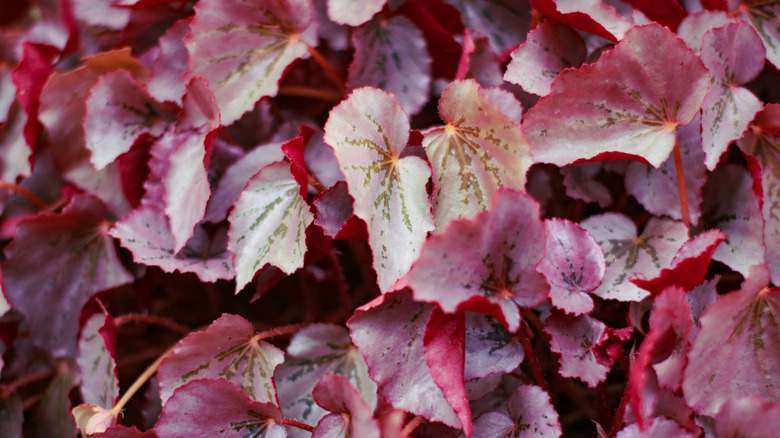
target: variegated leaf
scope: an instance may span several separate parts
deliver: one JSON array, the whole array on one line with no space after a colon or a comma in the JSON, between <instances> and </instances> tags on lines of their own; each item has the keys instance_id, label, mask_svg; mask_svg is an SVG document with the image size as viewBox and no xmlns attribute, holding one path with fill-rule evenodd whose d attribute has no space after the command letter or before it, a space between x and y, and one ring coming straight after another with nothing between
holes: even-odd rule
<instances>
[{"instance_id":1,"label":"variegated leaf","mask_svg":"<svg viewBox=\"0 0 780 438\"><path fill-rule=\"evenodd\" d=\"M780 2L775 1L757 0L728 0L729 9L736 15L751 24L758 33L762 40L767 51L766 58L776 68L780 68L780 28L778 25L780 22Z\"/></svg>"},{"instance_id":2,"label":"variegated leaf","mask_svg":"<svg viewBox=\"0 0 780 438\"><path fill-rule=\"evenodd\" d=\"M354 214L366 222L373 256L373 265L377 274L379 287L383 292L389 290L397 280L407 273L417 257L428 232L434 228L427 193L425 187L431 171L423 160L415 156L400 157L409 137L409 120L394 96L377 89L366 87L353 91L349 98L333 109L325 126L325 142L333 148L341 169L345 176L350 194L354 200Z\"/></svg>"},{"instance_id":3,"label":"variegated leaf","mask_svg":"<svg viewBox=\"0 0 780 438\"><path fill-rule=\"evenodd\" d=\"M277 404L276 392L272 377L276 366L284 361L284 353L276 347L256 337L254 326L246 320L236 315L225 314L211 324L206 330L192 333L178 343L171 354L161 363L157 374L160 387L160 396L164 405L173 394L175 390L193 380L208 378L224 378L234 384L254 401Z\"/></svg>"},{"instance_id":4,"label":"variegated leaf","mask_svg":"<svg viewBox=\"0 0 780 438\"><path fill-rule=\"evenodd\" d=\"M489 208L495 192L502 187L524 190L526 180L525 175L532 162L528 146L518 126L502 113L494 102L480 91L479 85L473 79L453 82L442 94L439 104L439 112L446 125L429 131L425 136L423 143L432 166L435 186L433 200L437 231L442 231L451 220L459 218L471 218L479 212Z\"/></svg>"},{"instance_id":5,"label":"variegated leaf","mask_svg":"<svg viewBox=\"0 0 780 438\"><path fill-rule=\"evenodd\" d=\"M300 194L300 187L290 172L290 164L283 162L276 162L267 166L251 178L235 205L229 217L231 227L229 232L228 249L235 254L236 291L240 291L264 265L270 263L289 275L302 266L306 250L305 231L314 218L306 202Z\"/></svg>"},{"instance_id":6,"label":"variegated leaf","mask_svg":"<svg viewBox=\"0 0 780 438\"><path fill-rule=\"evenodd\" d=\"M267 2L260 0L230 1L218 0L199 1L195 8L195 17L191 25L192 31L185 40L190 57L190 77L205 77L214 91L224 124L230 124L254 107L255 103L264 96L275 96L278 90L278 83L285 71L296 59L307 56L307 45L316 46L316 25L310 0L295 0Z\"/></svg>"}]
</instances>

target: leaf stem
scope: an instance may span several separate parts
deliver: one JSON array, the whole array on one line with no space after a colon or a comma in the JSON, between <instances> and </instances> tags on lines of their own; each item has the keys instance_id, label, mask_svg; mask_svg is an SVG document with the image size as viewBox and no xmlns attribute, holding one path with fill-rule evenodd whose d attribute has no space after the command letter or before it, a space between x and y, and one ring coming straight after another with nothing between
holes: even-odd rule
<instances>
[{"instance_id":1,"label":"leaf stem","mask_svg":"<svg viewBox=\"0 0 780 438\"><path fill-rule=\"evenodd\" d=\"M15 391L19 388L28 384L47 379L54 375L54 370L44 370L21 377L5 386L10 389Z\"/></svg>"},{"instance_id":2,"label":"leaf stem","mask_svg":"<svg viewBox=\"0 0 780 438\"><path fill-rule=\"evenodd\" d=\"M277 95L281 95L314 98L336 103L340 102L343 98L343 93L333 91L301 86L283 86L278 89Z\"/></svg>"},{"instance_id":3,"label":"leaf stem","mask_svg":"<svg viewBox=\"0 0 780 438\"><path fill-rule=\"evenodd\" d=\"M675 166L676 167L677 179L680 197L680 203L682 220L686 227L686 228L690 229L690 220L686 185L684 175L682 159L678 144L676 142L673 150Z\"/></svg>"},{"instance_id":4,"label":"leaf stem","mask_svg":"<svg viewBox=\"0 0 780 438\"><path fill-rule=\"evenodd\" d=\"M425 421L425 418L418 415L405 425L400 434L405 437L409 436L417 427Z\"/></svg>"},{"instance_id":5,"label":"leaf stem","mask_svg":"<svg viewBox=\"0 0 780 438\"><path fill-rule=\"evenodd\" d=\"M316 62L323 68L325 72L337 86L342 94L345 94L347 89L345 85L338 74L330 65L324 57L313 47L304 41L304 45L305 44L308 51L314 60Z\"/></svg>"},{"instance_id":6,"label":"leaf stem","mask_svg":"<svg viewBox=\"0 0 780 438\"><path fill-rule=\"evenodd\" d=\"M123 408L132 397L144 384L149 379L156 373L162 361L174 351L175 344L159 357L141 374L125 392L117 403L111 410L115 416L119 416Z\"/></svg>"},{"instance_id":7,"label":"leaf stem","mask_svg":"<svg viewBox=\"0 0 780 438\"><path fill-rule=\"evenodd\" d=\"M537 385L541 387L544 391L549 392L548 386L544 376L544 374L534 350L529 338L522 324L518 331L518 337L524 348L525 356L528 360L528 362Z\"/></svg>"},{"instance_id":8,"label":"leaf stem","mask_svg":"<svg viewBox=\"0 0 780 438\"><path fill-rule=\"evenodd\" d=\"M294 420L285 419L281 419L281 424L298 428L309 432L312 433L314 432L314 427Z\"/></svg>"},{"instance_id":9,"label":"leaf stem","mask_svg":"<svg viewBox=\"0 0 780 438\"><path fill-rule=\"evenodd\" d=\"M191 329L172 320L160 316L141 314L125 314L127 315L122 315L115 318L116 327L131 322L142 322L156 325L167 328L172 331L176 332L183 335L188 335L191 331Z\"/></svg>"},{"instance_id":10,"label":"leaf stem","mask_svg":"<svg viewBox=\"0 0 780 438\"><path fill-rule=\"evenodd\" d=\"M621 401L612 423L609 434L609 438L614 438L623 425L623 418L628 400L628 394L629 388L627 382L622 396Z\"/></svg>"},{"instance_id":11,"label":"leaf stem","mask_svg":"<svg viewBox=\"0 0 780 438\"><path fill-rule=\"evenodd\" d=\"M255 337L257 339L263 339L271 337L294 333L304 328L308 327L311 323L302 323L300 324L296 324L280 327L275 328L258 333Z\"/></svg>"},{"instance_id":12,"label":"leaf stem","mask_svg":"<svg viewBox=\"0 0 780 438\"><path fill-rule=\"evenodd\" d=\"M31 192L24 188L18 185L4 181L0 181L0 189L9 189L25 197L26 198L39 209L42 210L47 207L47 203L37 196Z\"/></svg>"}]
</instances>

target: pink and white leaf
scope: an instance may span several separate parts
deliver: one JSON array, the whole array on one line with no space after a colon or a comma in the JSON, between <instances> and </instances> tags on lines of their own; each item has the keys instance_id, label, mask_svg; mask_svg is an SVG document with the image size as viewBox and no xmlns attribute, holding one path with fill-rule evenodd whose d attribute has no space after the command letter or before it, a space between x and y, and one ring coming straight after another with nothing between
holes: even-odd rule
<instances>
[{"instance_id":1,"label":"pink and white leaf","mask_svg":"<svg viewBox=\"0 0 780 438\"><path fill-rule=\"evenodd\" d=\"M739 2L735 0L727 0L729 8L736 16L751 24L757 32L763 41L766 52L766 59L776 68L780 68L780 30L777 25L777 20L780 15L780 4L772 1L767 2L763 1L753 0L743 2Z\"/></svg>"},{"instance_id":2,"label":"pink and white leaf","mask_svg":"<svg viewBox=\"0 0 780 438\"><path fill-rule=\"evenodd\" d=\"M552 83L559 73L565 69L578 67L586 60L587 49L581 36L571 28L554 20L547 20L528 34L526 41L511 53L512 58L504 75L504 80L520 85L525 91L541 96L548 94Z\"/></svg>"},{"instance_id":3,"label":"pink and white leaf","mask_svg":"<svg viewBox=\"0 0 780 438\"><path fill-rule=\"evenodd\" d=\"M644 431L638 423L631 424L619 431L615 438L693 438L696 436L685 429L673 420L663 417L655 417Z\"/></svg>"},{"instance_id":4,"label":"pink and white leaf","mask_svg":"<svg viewBox=\"0 0 780 438\"><path fill-rule=\"evenodd\" d=\"M686 42L686 43L695 53L699 54L702 47L703 36L709 30L721 27L735 20L724 11L712 10L705 9L700 11L690 14L683 19L677 29L677 35Z\"/></svg>"},{"instance_id":5,"label":"pink and white leaf","mask_svg":"<svg viewBox=\"0 0 780 438\"><path fill-rule=\"evenodd\" d=\"M592 236L580 226L564 219L552 219L545 220L545 253L537 268L538 272L544 275L550 285L549 299L554 306L572 314L583 314L591 311L594 303L587 293L592 291L600 285L606 271L606 263L601 248Z\"/></svg>"},{"instance_id":6,"label":"pink and white leaf","mask_svg":"<svg viewBox=\"0 0 780 438\"><path fill-rule=\"evenodd\" d=\"M683 393L688 404L698 413L704 415L715 415L727 401L749 395L760 396L771 402L780 401L780 377L776 372L780 364L780 357L775 353L780 346L780 289L768 287L771 275L766 265L758 265L751 268L740 290L722 296L704 312L700 319L701 328L694 340L689 354L682 385Z\"/></svg>"},{"instance_id":7,"label":"pink and white leaf","mask_svg":"<svg viewBox=\"0 0 780 438\"><path fill-rule=\"evenodd\" d=\"M764 240L764 226L761 214L760 201L754 189L754 182L751 173L737 164L726 164L718 167L711 173L703 192L704 200L702 204L702 220L708 227L720 229L728 238L717 247L712 258L727 265L744 276L748 274L751 266L764 263L767 247ZM765 206L771 202L766 198L763 202Z\"/></svg>"},{"instance_id":8,"label":"pink and white leaf","mask_svg":"<svg viewBox=\"0 0 780 438\"><path fill-rule=\"evenodd\" d=\"M235 256L236 282L236 291L240 291L264 265L271 264L289 275L303 265L306 248L305 230L314 218L306 202L300 195L300 187L290 172L290 164L283 162L276 162L267 166L250 179L237 201L229 217L230 226L228 248Z\"/></svg>"},{"instance_id":9,"label":"pink and white leaf","mask_svg":"<svg viewBox=\"0 0 780 438\"><path fill-rule=\"evenodd\" d=\"M516 0L512 1L502 0L476 0L472 1L454 0L444 0L459 10L465 27L476 30L488 37L494 52L501 53L513 48L524 41L527 33L530 29L532 9L529 0Z\"/></svg>"},{"instance_id":10,"label":"pink and white leaf","mask_svg":"<svg viewBox=\"0 0 780 438\"><path fill-rule=\"evenodd\" d=\"M353 341L365 358L372 380L377 381L379 394L393 407L457 428L461 427L459 419L447 402L441 390L436 384L425 361L423 340L425 329L434 306L429 304L414 302L409 291L400 291L382 295L370 303L357 310L347 323Z\"/></svg>"},{"instance_id":11,"label":"pink and white leaf","mask_svg":"<svg viewBox=\"0 0 780 438\"><path fill-rule=\"evenodd\" d=\"M550 351L560 354L560 376L577 378L592 388L605 379L611 367L611 363L607 364L602 363L596 355L595 348L605 333L606 325L600 321L588 315L578 315L574 316L555 311L545 320L545 330L551 337Z\"/></svg>"},{"instance_id":12,"label":"pink and white leaf","mask_svg":"<svg viewBox=\"0 0 780 438\"><path fill-rule=\"evenodd\" d=\"M715 416L713 431L716 437L731 437L735 436L756 437L773 437L780 426L780 403L767 401L758 396L749 395L738 398L731 398L723 405Z\"/></svg>"},{"instance_id":13,"label":"pink and white leaf","mask_svg":"<svg viewBox=\"0 0 780 438\"><path fill-rule=\"evenodd\" d=\"M533 0L532 4L543 14L583 31L595 34L601 37L615 42L621 40L629 29L632 23L617 10L614 2L598 0Z\"/></svg>"},{"instance_id":14,"label":"pink and white leaf","mask_svg":"<svg viewBox=\"0 0 780 438\"><path fill-rule=\"evenodd\" d=\"M160 102L169 101L181 105L183 96L185 92L185 85L182 77L187 72L189 59L184 40L185 36L190 32L190 20L185 19L177 22L159 39L158 46L143 54L140 58L149 68L151 74L147 84L147 90L153 98Z\"/></svg>"},{"instance_id":15,"label":"pink and white leaf","mask_svg":"<svg viewBox=\"0 0 780 438\"><path fill-rule=\"evenodd\" d=\"M313 389L325 374L332 373L346 377L352 386L358 389L363 400L373 409L377 406L377 384L369 377L368 368L362 355L351 341L349 333L345 327L329 324L313 324L295 333L287 349L285 361L275 370L274 377L279 401L286 418L295 418L308 424L314 424L328 413L315 404L312 393Z\"/></svg>"},{"instance_id":16,"label":"pink and white leaf","mask_svg":"<svg viewBox=\"0 0 780 438\"><path fill-rule=\"evenodd\" d=\"M118 70L102 76L91 90L86 103L86 113L84 121L84 132L87 148L91 153L90 160L96 169L100 170L129 150L140 135L147 134L156 137L162 135L176 114L153 99L141 85L126 70Z\"/></svg>"},{"instance_id":17,"label":"pink and white leaf","mask_svg":"<svg viewBox=\"0 0 780 438\"><path fill-rule=\"evenodd\" d=\"M702 106L702 126L701 135L704 151L707 157L705 162L709 170L713 170L722 154L731 142L740 138L756 115L763 108L763 103L749 90L739 86L756 78L763 68L766 52L759 36L748 23L740 21L720 28L710 30L704 35L701 56L702 60L712 74L712 84Z\"/></svg>"},{"instance_id":18,"label":"pink and white leaf","mask_svg":"<svg viewBox=\"0 0 780 438\"><path fill-rule=\"evenodd\" d=\"M517 368L524 359L524 351L522 345L504 326L491 316L472 312L466 312L465 345L466 358L464 372L464 377L467 382L474 379L483 378L493 374L509 373Z\"/></svg>"},{"instance_id":19,"label":"pink and white leaf","mask_svg":"<svg viewBox=\"0 0 780 438\"><path fill-rule=\"evenodd\" d=\"M218 436L226 438L243 438L248 435L256 438L285 438L287 434L285 428L281 424L282 414L279 408L273 404L254 401L233 384L224 379L195 379L177 389L165 404L163 411L155 427L156 436L170 438L188 438L196 436ZM208 409L202 408L208 405Z\"/></svg>"},{"instance_id":20,"label":"pink and white leaf","mask_svg":"<svg viewBox=\"0 0 780 438\"><path fill-rule=\"evenodd\" d=\"M124 0L72 0L73 13L78 20L90 26L95 26L104 27L115 30L120 30L126 27L130 21L131 13L129 9L115 7L115 5L121 4Z\"/></svg>"},{"instance_id":21,"label":"pink and white leaf","mask_svg":"<svg viewBox=\"0 0 780 438\"><path fill-rule=\"evenodd\" d=\"M547 297L549 287L544 277L534 269L540 261L544 250L544 226L539 217L539 206L532 198L524 193L508 190L497 191L491 210L479 214L472 220L461 219L452 222L444 232L435 235L428 239L417 262L409 273L408 280L416 300L437 303L445 313L453 313L459 310L472 310L490 314L498 319L513 333L520 327L519 307L531 307L537 305Z\"/></svg>"},{"instance_id":22,"label":"pink and white leaf","mask_svg":"<svg viewBox=\"0 0 780 438\"><path fill-rule=\"evenodd\" d=\"M676 126L689 124L698 112L709 86L710 77L705 66L686 45L666 28L656 24L632 27L615 48L603 54L596 63L565 71L554 81L549 94L541 99L525 116L523 130L536 161L562 165L614 156L627 157L659 167L666 159L674 146Z\"/></svg>"},{"instance_id":23,"label":"pink and white leaf","mask_svg":"<svg viewBox=\"0 0 780 438\"><path fill-rule=\"evenodd\" d=\"M677 175L673 156L669 156L657 169L639 162L630 162L626 170L625 182L626 190L632 195L650 212L659 216L667 216L677 220L682 218ZM701 214L702 190L706 180L705 156L702 147L698 114L690 124L676 130L677 144L679 148L683 165L690 221L696 223Z\"/></svg>"},{"instance_id":24,"label":"pink and white leaf","mask_svg":"<svg viewBox=\"0 0 780 438\"><path fill-rule=\"evenodd\" d=\"M624 301L640 301L650 294L627 280L635 274L640 274L651 278L656 276L672 262L673 256L687 239L688 230L682 223L668 219L658 218L651 218L641 235L637 236L636 226L628 217L615 213L606 213L583 220L580 225L592 235L601 247L606 261L606 271L602 283L592 293L602 298Z\"/></svg>"},{"instance_id":25,"label":"pink and white leaf","mask_svg":"<svg viewBox=\"0 0 780 438\"><path fill-rule=\"evenodd\" d=\"M378 87L385 91L395 94L400 104L408 114L414 114L420 111L428 99L431 77L431 60L428 54L426 41L422 32L412 21L405 17L398 15L389 18L385 17L377 18L357 29L352 39L355 50L355 56L349 70L347 85L351 90L366 86Z\"/></svg>"},{"instance_id":26,"label":"pink and white leaf","mask_svg":"<svg viewBox=\"0 0 780 438\"><path fill-rule=\"evenodd\" d=\"M377 89L366 87L352 92L349 98L331 110L325 129L325 142L333 148L341 169L345 176L350 194L354 200L354 214L367 223L369 245L372 250L374 267L381 292L388 291L398 280L406 274L417 257L428 232L434 228L428 197L425 187L430 175L430 169L425 161L415 156L400 156L408 141L409 135L409 120L394 96Z\"/></svg>"},{"instance_id":27,"label":"pink and white leaf","mask_svg":"<svg viewBox=\"0 0 780 438\"><path fill-rule=\"evenodd\" d=\"M492 99L483 93L475 80L455 81L443 92L439 101L439 113L446 126L429 130L425 135L423 143L432 167L434 185L433 208L438 233L443 231L452 220L460 218L472 218L479 212L488 208L497 190L503 187L523 191L526 180L526 174L532 163L529 149L518 126L502 112Z\"/></svg>"},{"instance_id":28,"label":"pink and white leaf","mask_svg":"<svg viewBox=\"0 0 780 438\"><path fill-rule=\"evenodd\" d=\"M113 240L106 232L109 226L105 216L105 207L95 198L85 195L78 195L59 213L46 213L24 220L17 225L15 237L5 249L5 259L2 263L3 277L10 305L25 315L30 325L30 336L34 343L49 350L56 356L76 356L79 323L77 318L82 308L94 294L132 282L132 277L123 266L115 249Z\"/></svg>"},{"instance_id":29,"label":"pink and white leaf","mask_svg":"<svg viewBox=\"0 0 780 438\"><path fill-rule=\"evenodd\" d=\"M317 46L313 7L309 0L294 0L282 2L265 2L261 0L254 0L243 2L225 2L221 0L206 0L197 3L190 33L185 40L190 59L188 77L205 77L214 91L224 124L230 124L252 109L257 101L264 97L276 95L279 82L284 72L295 60L308 56L307 45Z\"/></svg>"},{"instance_id":30,"label":"pink and white leaf","mask_svg":"<svg viewBox=\"0 0 780 438\"><path fill-rule=\"evenodd\" d=\"M179 252L175 251L175 239L170 230L168 222L163 212L152 206L141 206L114 225L109 234L119 240L122 246L131 251L135 262L151 266L157 266L166 272L193 272L204 282L214 282L218 280L231 280L235 275L233 264L233 254L227 250L227 231L225 227L218 228L211 237L201 225L195 227L193 235Z\"/></svg>"},{"instance_id":31,"label":"pink and white leaf","mask_svg":"<svg viewBox=\"0 0 780 438\"><path fill-rule=\"evenodd\" d=\"M178 343L171 354L162 361L157 374L159 380L161 401L166 405L177 389L190 382L199 379L214 379L223 378L232 383L254 401L265 403L277 404L276 392L273 380L274 369L284 361L284 353L276 347L256 337L254 326L246 320L236 315L224 314L203 331L193 332Z\"/></svg>"},{"instance_id":32,"label":"pink and white leaf","mask_svg":"<svg viewBox=\"0 0 780 438\"><path fill-rule=\"evenodd\" d=\"M347 378L343 376L329 373L324 376L313 390L313 397L319 406L331 412L320 420L312 434L313 438L326 438L348 437L352 436L370 438L380 438L381 434L379 423L373 416L373 409L363 400L359 391L352 386Z\"/></svg>"},{"instance_id":33,"label":"pink and white leaf","mask_svg":"<svg viewBox=\"0 0 780 438\"><path fill-rule=\"evenodd\" d=\"M512 438L528 438L535 437L552 438L561 436L562 432L557 413L551 403L549 395L539 387L531 385L520 385L512 394L507 402L507 408L508 414L496 411L485 413L474 421L474 436L481 437Z\"/></svg>"},{"instance_id":34,"label":"pink and white leaf","mask_svg":"<svg viewBox=\"0 0 780 438\"><path fill-rule=\"evenodd\" d=\"M333 22L354 27L360 26L368 21L378 12L383 8L387 0L327 0L327 15Z\"/></svg>"},{"instance_id":35,"label":"pink and white leaf","mask_svg":"<svg viewBox=\"0 0 780 438\"><path fill-rule=\"evenodd\" d=\"M77 361L82 377L81 391L83 402L108 409L112 408L118 399L119 395L119 386L116 359L116 326L112 317L102 312L97 312L87 320L82 329L79 341L79 353Z\"/></svg>"}]
</instances>

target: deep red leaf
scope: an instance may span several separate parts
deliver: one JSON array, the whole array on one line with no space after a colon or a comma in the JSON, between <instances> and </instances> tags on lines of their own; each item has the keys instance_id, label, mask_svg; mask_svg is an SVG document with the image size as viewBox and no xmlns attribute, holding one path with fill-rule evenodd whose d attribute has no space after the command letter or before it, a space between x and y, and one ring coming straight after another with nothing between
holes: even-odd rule
<instances>
[{"instance_id":1,"label":"deep red leaf","mask_svg":"<svg viewBox=\"0 0 780 438\"><path fill-rule=\"evenodd\" d=\"M578 2L570 0L530 0L534 8L541 14L549 17L578 29L600 36L614 42L621 40L630 26L627 20L620 16L614 8L599 0L592 2Z\"/></svg>"},{"instance_id":2,"label":"deep red leaf","mask_svg":"<svg viewBox=\"0 0 780 438\"><path fill-rule=\"evenodd\" d=\"M42 129L41 123L38 119L41 93L47 80L54 70L53 63L60 50L47 44L23 43L22 59L11 72L11 77L16 88L16 98L24 106L27 117L27 123L24 129L24 135L28 145L35 152Z\"/></svg>"}]
</instances>

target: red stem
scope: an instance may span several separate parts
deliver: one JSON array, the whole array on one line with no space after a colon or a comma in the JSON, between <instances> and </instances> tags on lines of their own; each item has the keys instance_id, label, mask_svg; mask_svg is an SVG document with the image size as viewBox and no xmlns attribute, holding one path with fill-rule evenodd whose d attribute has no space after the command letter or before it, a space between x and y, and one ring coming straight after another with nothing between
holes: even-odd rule
<instances>
[{"instance_id":1,"label":"red stem","mask_svg":"<svg viewBox=\"0 0 780 438\"><path fill-rule=\"evenodd\" d=\"M48 379L54 375L54 370L46 370L27 375L20 378L10 383L6 386L14 391L23 386L32 383L42 380Z\"/></svg>"},{"instance_id":2,"label":"red stem","mask_svg":"<svg viewBox=\"0 0 780 438\"><path fill-rule=\"evenodd\" d=\"M521 325L518 331L518 336L524 348L525 356L528 360L528 362L537 385L547 392L549 392L547 383L544 377L544 374L534 350L529 338Z\"/></svg>"},{"instance_id":3,"label":"red stem","mask_svg":"<svg viewBox=\"0 0 780 438\"><path fill-rule=\"evenodd\" d=\"M622 398L620 404L613 420L611 428L609 434L609 438L614 438L623 425L623 418L628 400L628 384L626 384Z\"/></svg>"},{"instance_id":4,"label":"red stem","mask_svg":"<svg viewBox=\"0 0 780 438\"><path fill-rule=\"evenodd\" d=\"M130 322L142 322L156 325L167 328L182 335L186 335L190 333L191 329L174 321L160 316L140 314L125 314L127 315L122 315L115 318L115 323L117 327Z\"/></svg>"},{"instance_id":5,"label":"red stem","mask_svg":"<svg viewBox=\"0 0 780 438\"><path fill-rule=\"evenodd\" d=\"M316 62L323 68L325 72L338 87L342 94L346 93L346 87L338 74L330 65L327 61L315 48L304 42L306 45L308 51L314 60Z\"/></svg>"},{"instance_id":6,"label":"red stem","mask_svg":"<svg viewBox=\"0 0 780 438\"><path fill-rule=\"evenodd\" d=\"M47 203L31 192L24 188L15 184L10 183L5 181L0 181L0 189L4 188L9 189L25 197L26 198L39 209L42 210L47 207Z\"/></svg>"},{"instance_id":7,"label":"red stem","mask_svg":"<svg viewBox=\"0 0 780 438\"><path fill-rule=\"evenodd\" d=\"M599 424L606 424L610 419L610 415L611 415L608 401L607 384L606 379L599 383L596 388L597 410L597 417Z\"/></svg>"},{"instance_id":8,"label":"red stem","mask_svg":"<svg viewBox=\"0 0 780 438\"><path fill-rule=\"evenodd\" d=\"M284 419L282 419L280 424L294 427L313 433L314 429L314 427L308 425L294 420Z\"/></svg>"},{"instance_id":9,"label":"red stem","mask_svg":"<svg viewBox=\"0 0 780 438\"><path fill-rule=\"evenodd\" d=\"M421 416L417 416L405 425L401 432L402 436L406 437L410 435L425 419Z\"/></svg>"},{"instance_id":10,"label":"red stem","mask_svg":"<svg viewBox=\"0 0 780 438\"><path fill-rule=\"evenodd\" d=\"M276 328L260 332L256 336L257 339L263 339L276 336L294 333L310 325L310 323L302 323L300 324L295 324Z\"/></svg>"},{"instance_id":11,"label":"red stem","mask_svg":"<svg viewBox=\"0 0 780 438\"><path fill-rule=\"evenodd\" d=\"M680 197L680 201L682 220L686 227L690 230L690 219L686 186L681 155L677 141L675 144L673 151L677 177L678 186Z\"/></svg>"}]
</instances>

